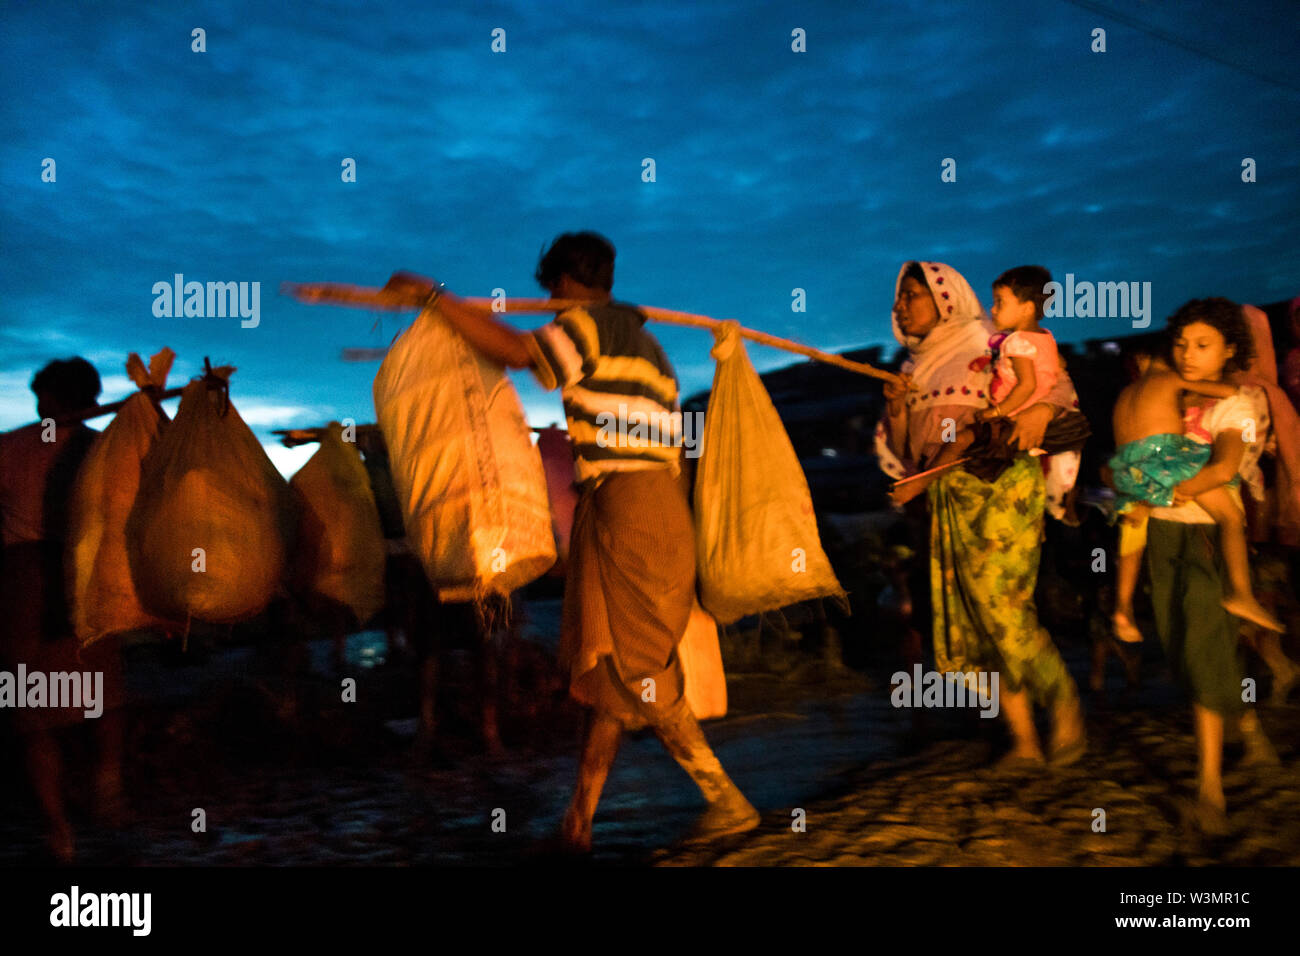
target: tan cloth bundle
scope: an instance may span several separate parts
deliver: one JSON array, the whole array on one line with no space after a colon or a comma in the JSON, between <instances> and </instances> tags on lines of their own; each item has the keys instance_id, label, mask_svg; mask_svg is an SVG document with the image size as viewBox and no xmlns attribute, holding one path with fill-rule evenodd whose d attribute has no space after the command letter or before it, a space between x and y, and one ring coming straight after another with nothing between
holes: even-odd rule
<instances>
[{"instance_id":1,"label":"tan cloth bundle","mask_svg":"<svg viewBox=\"0 0 1300 956\"><path fill-rule=\"evenodd\" d=\"M127 525L141 482L142 463L169 422L150 396L142 390L129 398L91 448L78 473L70 505L67 548L65 554L66 577L73 627L78 640L85 646L109 634L139 629L177 630L185 623L154 615L143 607L133 579L127 544ZM147 371L139 355L131 353L126 364L127 373L139 388L163 389L175 355L166 347L152 357Z\"/></svg>"},{"instance_id":2,"label":"tan cloth bundle","mask_svg":"<svg viewBox=\"0 0 1300 956\"><path fill-rule=\"evenodd\" d=\"M696 601L687 628L677 648L684 676L684 693L694 715L701 720L726 716L728 703L726 680L716 622Z\"/></svg>"},{"instance_id":3,"label":"tan cloth bundle","mask_svg":"<svg viewBox=\"0 0 1300 956\"><path fill-rule=\"evenodd\" d=\"M290 480L296 507L298 533L292 563L291 581L299 593L321 597L350 609L359 625L363 625L383 606L386 545L377 507L367 472L355 444L344 440L342 424L332 421L321 436L319 449Z\"/></svg>"},{"instance_id":4,"label":"tan cloth bundle","mask_svg":"<svg viewBox=\"0 0 1300 956\"><path fill-rule=\"evenodd\" d=\"M734 322L719 330L712 354L718 362L707 412L694 496L698 571L702 605L724 625L748 615L819 597L844 595L822 548L808 484L780 418L747 355Z\"/></svg>"},{"instance_id":5,"label":"tan cloth bundle","mask_svg":"<svg viewBox=\"0 0 1300 956\"><path fill-rule=\"evenodd\" d=\"M250 429L231 406L225 389L216 386L234 370L223 368L185 386L177 416L145 459L138 498L128 526L134 577L146 607L154 613L184 622L191 618L216 623L234 623L254 616L265 608L280 586L293 530L289 488Z\"/></svg>"},{"instance_id":6,"label":"tan cloth bundle","mask_svg":"<svg viewBox=\"0 0 1300 956\"><path fill-rule=\"evenodd\" d=\"M557 559L542 461L531 439L519 399L502 368L481 358L435 309L425 309L392 346L377 374L373 389L377 419L389 451L393 481L402 510L407 540L424 565L428 577L444 601L480 600L491 593L506 595L542 575Z\"/></svg>"}]
</instances>

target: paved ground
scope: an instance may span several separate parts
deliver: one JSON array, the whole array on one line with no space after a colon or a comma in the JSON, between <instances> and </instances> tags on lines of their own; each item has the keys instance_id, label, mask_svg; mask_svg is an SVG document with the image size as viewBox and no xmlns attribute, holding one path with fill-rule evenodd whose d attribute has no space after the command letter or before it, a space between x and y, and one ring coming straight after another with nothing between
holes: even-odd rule
<instances>
[{"instance_id":1,"label":"paved ground","mask_svg":"<svg viewBox=\"0 0 1300 956\"><path fill-rule=\"evenodd\" d=\"M1261 705L1261 715L1284 761L1280 768L1236 769L1241 749L1229 746L1226 783L1233 833L1218 840L1201 839L1182 824L1180 802L1190 795L1195 768L1189 708L1154 671L1146 689L1130 699L1111 686L1109 706L1089 702L1090 752L1074 769L1016 777L997 776L987 767L1004 745L1000 722L963 714L927 712L927 727L915 733L910 712L891 709L886 675L829 677L814 667L801 674L732 674L732 715L706 727L722 761L765 816L760 830L700 850L675 846L701 807L697 791L650 735L628 740L620 754L597 817L595 862L676 865L1299 865L1300 854L1300 707ZM337 681L321 677L306 688L298 722L282 721L269 677L246 676L246 652L222 652L200 667L134 672L128 776L134 818L120 831L93 825L83 798L75 808L81 862L92 864L544 864L575 775L577 715L562 705L549 712L507 714L505 757L484 757L454 713L445 721L441 751L413 766L406 733L415 705L407 671L392 664L363 668L377 653L357 638L351 651L361 696L356 706L338 703ZM41 835L24 789L0 784L0 867L44 861ZM190 830L195 807L206 811L207 833ZM1106 811L1106 832L1092 831L1096 808ZM796 807L806 812L806 831L791 829ZM1078 678L1087 664L1075 651L1067 655ZM86 793L85 781L74 772L69 779L76 793ZM497 810L504 811L505 832L491 828Z\"/></svg>"},{"instance_id":2,"label":"paved ground","mask_svg":"<svg viewBox=\"0 0 1300 956\"><path fill-rule=\"evenodd\" d=\"M1089 721L1093 745L1084 761L1066 770L1002 777L989 770L990 748L980 741L958 740L932 744L909 758L879 761L847 773L837 794L808 802L806 833L793 832L788 813L769 813L762 831L707 850L662 851L655 860L673 865L960 866L1046 865L1057 866L1300 865L1300 777L1294 745L1283 746L1283 767L1228 770L1224 781L1234 830L1223 838L1208 840L1186 825L1184 806L1194 774L1194 753L1183 712L1095 714ZM1277 740L1295 741L1300 720L1294 708L1264 715ZM1105 832L1093 832L1096 810L1105 810Z\"/></svg>"}]
</instances>

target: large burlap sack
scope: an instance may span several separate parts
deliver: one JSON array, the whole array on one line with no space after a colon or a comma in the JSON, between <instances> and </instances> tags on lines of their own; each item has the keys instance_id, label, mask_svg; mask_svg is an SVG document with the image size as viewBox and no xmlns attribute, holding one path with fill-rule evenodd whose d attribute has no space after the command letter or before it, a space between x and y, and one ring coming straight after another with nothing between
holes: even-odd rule
<instances>
[{"instance_id":1,"label":"large burlap sack","mask_svg":"<svg viewBox=\"0 0 1300 956\"><path fill-rule=\"evenodd\" d=\"M129 398L91 448L78 473L70 503L67 545L65 555L68 596L75 635L85 646L107 635L137 629L179 630L184 624L151 613L142 606L132 575L127 543L127 525L140 485L142 463L168 422L165 415L148 393L141 391ZM126 364L127 373L139 388L163 388L175 354L166 347L152 358L147 371L139 355L131 353Z\"/></svg>"},{"instance_id":2,"label":"large burlap sack","mask_svg":"<svg viewBox=\"0 0 1300 956\"><path fill-rule=\"evenodd\" d=\"M545 479L539 454L532 444L519 399L502 368L482 358L434 309L426 309L391 347L375 379L373 391L378 423L388 448L393 479L403 514L407 539L443 601L482 600L492 592L505 595L539 577L557 560Z\"/></svg>"},{"instance_id":3,"label":"large burlap sack","mask_svg":"<svg viewBox=\"0 0 1300 956\"><path fill-rule=\"evenodd\" d=\"M730 623L746 615L771 610L808 599L844 595L822 548L808 484L781 420L746 353L736 323L727 323L718 333L712 355L718 361L707 411L694 496L698 571L701 603L720 623Z\"/></svg>"},{"instance_id":4,"label":"large burlap sack","mask_svg":"<svg viewBox=\"0 0 1300 956\"><path fill-rule=\"evenodd\" d=\"M677 648L684 675L685 696L696 718L702 720L725 716L727 711L727 688L716 622L696 601L687 628Z\"/></svg>"},{"instance_id":5,"label":"large burlap sack","mask_svg":"<svg viewBox=\"0 0 1300 956\"><path fill-rule=\"evenodd\" d=\"M297 533L290 578L295 590L305 595L322 597L352 610L358 625L363 625L383 606L386 547L378 510L367 472L355 444L344 440L342 424L332 421L321 438L319 449L289 481L296 505Z\"/></svg>"},{"instance_id":6,"label":"large burlap sack","mask_svg":"<svg viewBox=\"0 0 1300 956\"><path fill-rule=\"evenodd\" d=\"M139 493L128 527L133 576L145 605L151 612L184 621L191 618L216 623L233 623L253 617L264 609L279 589L292 534L292 515L289 488L256 438L229 401L227 390L216 384L234 371L224 367L185 386L177 416L145 459Z\"/></svg>"}]
</instances>

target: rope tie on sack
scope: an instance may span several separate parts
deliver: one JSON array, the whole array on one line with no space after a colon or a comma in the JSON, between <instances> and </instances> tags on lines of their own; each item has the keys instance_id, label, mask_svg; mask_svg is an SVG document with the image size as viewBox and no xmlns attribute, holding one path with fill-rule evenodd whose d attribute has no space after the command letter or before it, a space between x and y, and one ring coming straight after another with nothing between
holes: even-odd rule
<instances>
[{"instance_id":1,"label":"rope tie on sack","mask_svg":"<svg viewBox=\"0 0 1300 956\"><path fill-rule=\"evenodd\" d=\"M222 418L226 417L230 407L228 374L234 370L227 367L220 367L215 369L211 366L209 356L204 356L204 371L201 379L210 392L217 392L218 415Z\"/></svg>"},{"instance_id":2,"label":"rope tie on sack","mask_svg":"<svg viewBox=\"0 0 1300 956\"><path fill-rule=\"evenodd\" d=\"M725 360L733 355L741 340L741 327L739 322L735 320L723 320L714 329L715 344L710 351L711 357L718 361Z\"/></svg>"}]
</instances>

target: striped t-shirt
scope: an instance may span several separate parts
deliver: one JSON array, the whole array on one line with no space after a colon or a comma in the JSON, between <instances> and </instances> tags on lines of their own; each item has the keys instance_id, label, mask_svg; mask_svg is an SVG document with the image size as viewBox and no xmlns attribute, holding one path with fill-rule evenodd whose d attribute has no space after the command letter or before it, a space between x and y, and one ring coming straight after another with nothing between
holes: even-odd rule
<instances>
[{"instance_id":1,"label":"striped t-shirt","mask_svg":"<svg viewBox=\"0 0 1300 956\"><path fill-rule=\"evenodd\" d=\"M575 456L575 474L580 483L614 472L676 465L680 456L681 419L676 374L657 340L644 329L645 316L633 306L612 302L603 305L569 309L527 337L536 377L545 389L560 389Z\"/></svg>"}]
</instances>

